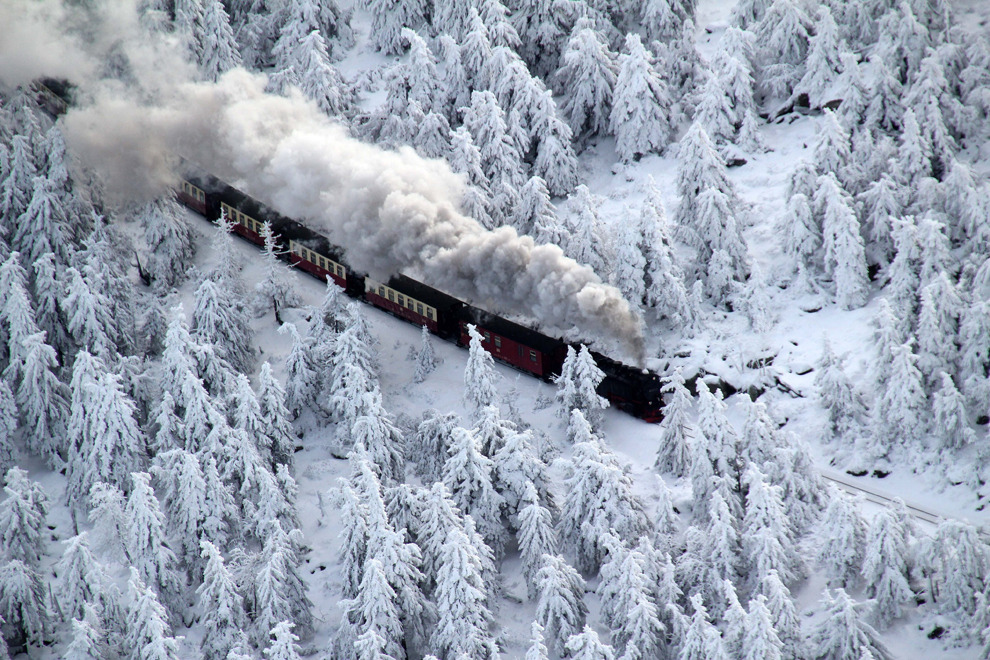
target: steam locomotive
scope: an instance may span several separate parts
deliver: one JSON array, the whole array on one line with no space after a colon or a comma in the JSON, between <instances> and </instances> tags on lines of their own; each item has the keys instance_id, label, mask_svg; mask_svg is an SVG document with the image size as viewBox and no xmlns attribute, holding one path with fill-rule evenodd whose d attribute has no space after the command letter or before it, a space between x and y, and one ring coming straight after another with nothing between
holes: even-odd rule
<instances>
[{"instance_id":1,"label":"steam locomotive","mask_svg":"<svg viewBox=\"0 0 990 660\"><path fill-rule=\"evenodd\" d=\"M224 214L233 225L233 231L256 245L263 246L262 228L266 222L270 224L284 259L292 265L323 281L331 281L352 298L363 301L410 323L426 327L435 335L463 347L469 344L468 325L475 325L482 338L482 345L496 360L549 382L559 375L567 352L567 343L483 310L400 273L381 283L347 265L344 252L325 237L297 221L282 215L187 160L183 164L182 179L176 190L177 200L214 223ZM605 376L597 391L615 407L649 422L662 420L661 382L657 374L623 364L593 351L593 356ZM58 81L43 80L35 84L40 104L54 116L64 113L71 100L69 87Z\"/></svg>"}]
</instances>

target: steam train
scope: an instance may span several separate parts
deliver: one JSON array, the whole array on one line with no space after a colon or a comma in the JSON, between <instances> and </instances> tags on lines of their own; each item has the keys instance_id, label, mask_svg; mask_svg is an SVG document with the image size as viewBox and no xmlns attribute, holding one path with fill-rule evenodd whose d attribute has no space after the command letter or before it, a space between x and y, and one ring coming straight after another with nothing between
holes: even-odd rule
<instances>
[{"instance_id":1,"label":"steam train","mask_svg":"<svg viewBox=\"0 0 990 660\"><path fill-rule=\"evenodd\" d=\"M181 203L215 223L223 214L232 223L234 232L256 245L263 246L262 227L269 222L283 260L323 281L332 281L350 297L365 302L412 324L426 327L435 335L463 347L469 344L468 326L474 324L482 337L482 345L494 358L523 372L550 382L560 373L568 348L567 343L483 310L400 273L381 283L350 267L341 248L332 244L328 239L297 221L284 216L190 162L184 161L176 197ZM649 422L662 420L661 384L657 374L628 366L593 351L593 356L605 376L597 391L617 408ZM40 104L54 116L64 113L71 100L68 87L55 80L35 83Z\"/></svg>"}]
</instances>

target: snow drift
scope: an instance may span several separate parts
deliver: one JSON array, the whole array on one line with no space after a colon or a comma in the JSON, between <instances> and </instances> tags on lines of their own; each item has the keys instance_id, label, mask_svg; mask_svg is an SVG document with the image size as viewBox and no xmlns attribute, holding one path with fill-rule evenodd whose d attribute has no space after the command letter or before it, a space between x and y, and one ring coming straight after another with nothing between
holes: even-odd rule
<instances>
[{"instance_id":1,"label":"snow drift","mask_svg":"<svg viewBox=\"0 0 990 660\"><path fill-rule=\"evenodd\" d=\"M72 66L39 67L26 43L15 59L0 48L0 77L11 84L42 75L64 75L80 86L80 104L63 118L67 142L76 158L102 175L112 198L119 202L143 201L163 193L174 181L178 153L193 160L284 213L308 223L344 248L351 265L380 278L406 269L418 273L426 282L490 309L527 315L577 338L617 338L631 359L643 360L642 322L616 288L604 284L592 270L566 257L557 246L541 245L505 226L489 232L458 210L464 183L443 162L422 159L409 148L390 152L354 139L300 95L282 97L264 93L266 77L241 70L230 71L218 83L192 82L193 68L178 58L176 44L152 42L129 3L113 3L113 20L64 11L59 3L44 3L49 12L23 9L19 16L37 30L44 26L51 41L79 51ZM126 53L134 83L101 79L93 74L109 48ZM5 33L19 33L18 11L8 11ZM105 25L113 23L117 35L135 35L116 41L102 37ZM26 73L20 61L32 63Z\"/></svg>"}]
</instances>

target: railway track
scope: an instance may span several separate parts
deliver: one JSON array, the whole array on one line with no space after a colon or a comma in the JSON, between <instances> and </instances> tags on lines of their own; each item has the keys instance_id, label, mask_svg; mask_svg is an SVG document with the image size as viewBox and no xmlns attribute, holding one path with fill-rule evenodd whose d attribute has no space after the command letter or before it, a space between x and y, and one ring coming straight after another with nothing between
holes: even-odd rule
<instances>
[{"instance_id":1,"label":"railway track","mask_svg":"<svg viewBox=\"0 0 990 660\"><path fill-rule=\"evenodd\" d=\"M886 506L891 506L896 498L874 489L862 486L847 475L827 469L819 469L820 474L823 478L849 493L862 496L866 501ZM901 498L911 516L919 520L936 526L944 520L953 518L906 501Z\"/></svg>"}]
</instances>

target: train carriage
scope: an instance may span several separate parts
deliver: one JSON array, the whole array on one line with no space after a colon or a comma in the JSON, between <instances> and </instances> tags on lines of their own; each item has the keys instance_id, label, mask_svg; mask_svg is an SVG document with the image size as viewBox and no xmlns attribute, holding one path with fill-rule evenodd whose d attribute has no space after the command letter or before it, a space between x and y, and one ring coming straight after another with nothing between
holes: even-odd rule
<instances>
[{"instance_id":1,"label":"train carriage","mask_svg":"<svg viewBox=\"0 0 990 660\"><path fill-rule=\"evenodd\" d=\"M567 344L561 340L549 337L526 327L484 312L475 308L465 308L467 312L460 321L460 343L466 347L470 342L467 325L473 324L482 337L482 345L495 359L549 381L560 373L566 354Z\"/></svg>"},{"instance_id":2,"label":"train carriage","mask_svg":"<svg viewBox=\"0 0 990 660\"><path fill-rule=\"evenodd\" d=\"M365 277L365 300L374 305L394 315L421 326L425 326L432 332L443 338L452 338L456 336L458 314L464 303L459 300L402 274L389 279L387 283L381 283L369 277Z\"/></svg>"}]
</instances>

